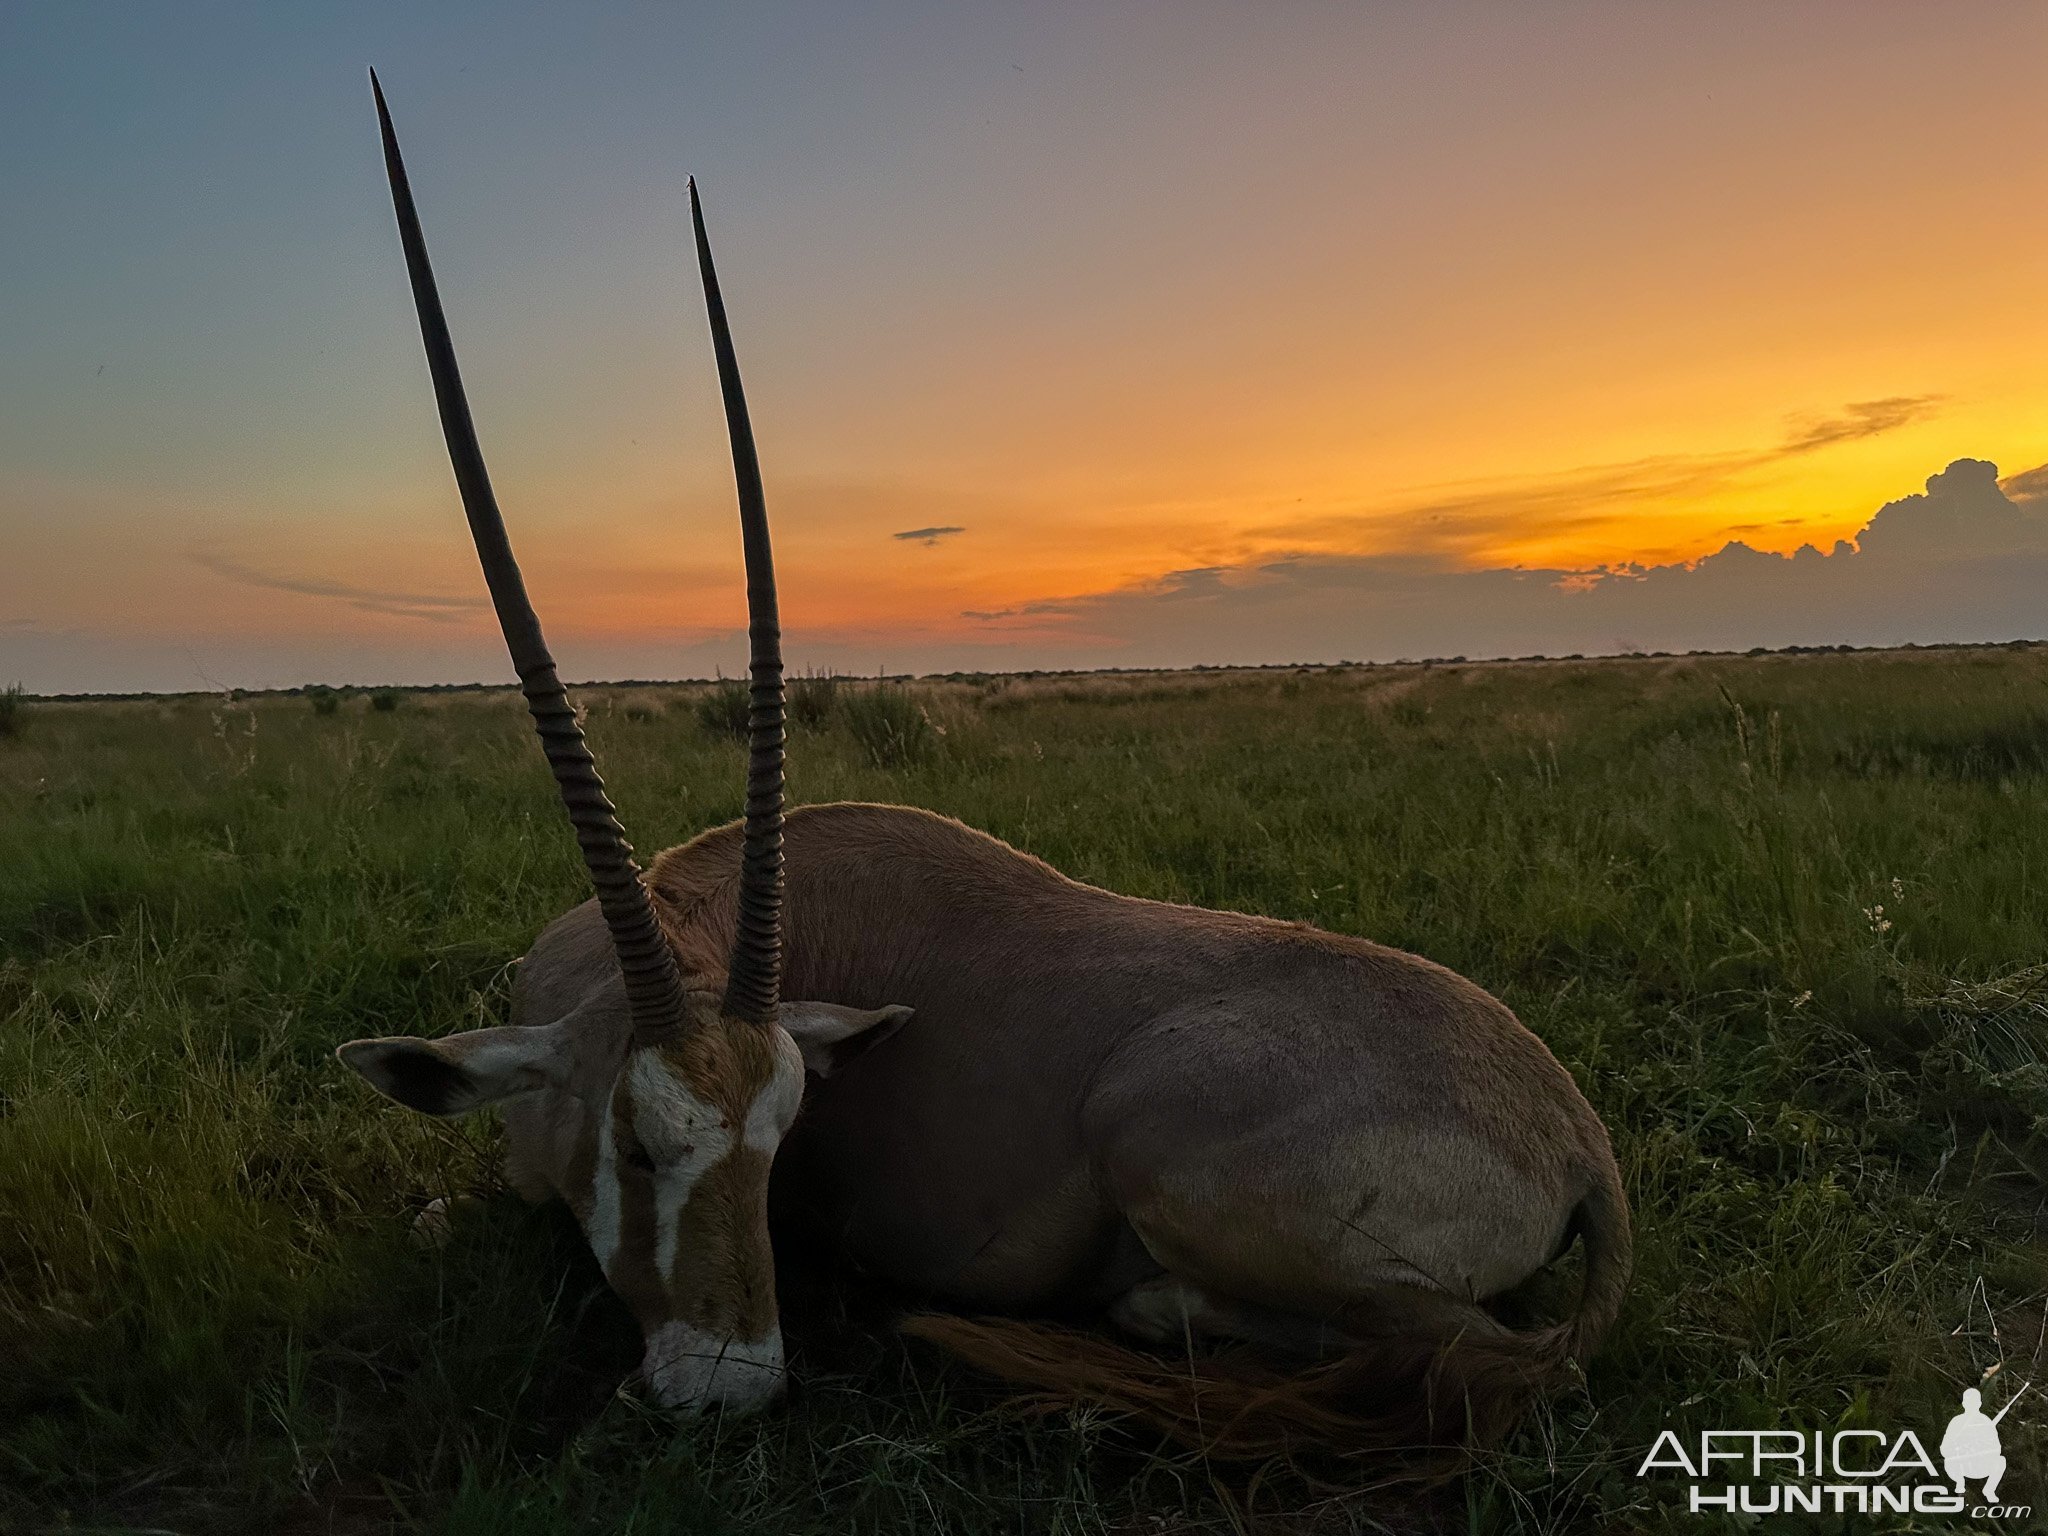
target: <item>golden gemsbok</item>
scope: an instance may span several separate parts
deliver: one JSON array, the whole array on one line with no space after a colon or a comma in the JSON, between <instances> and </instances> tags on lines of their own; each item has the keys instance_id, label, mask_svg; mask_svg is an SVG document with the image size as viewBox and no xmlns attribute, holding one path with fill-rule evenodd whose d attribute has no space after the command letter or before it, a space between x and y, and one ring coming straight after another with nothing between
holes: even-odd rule
<instances>
[{"instance_id":1,"label":"golden gemsbok","mask_svg":"<svg viewBox=\"0 0 2048 1536\"><path fill-rule=\"evenodd\" d=\"M1503 1005L1471 982L1417 956L1296 923L1140 900L1080 884L994 838L922 809L859 803L782 810L783 682L769 530L750 422L694 182L689 187L695 242L732 445L743 530L752 647L746 818L659 855L644 877L617 822L526 595L483 464L391 121L377 90L383 150L444 434L493 605L597 893L544 930L521 965L509 1025L443 1037L355 1040L339 1056L397 1102L439 1116L504 1105L510 1182L527 1197L568 1202L609 1280L645 1329L644 1383L664 1405L761 1407L784 1385L771 1230L823 1241L852 1265L943 1307L910 1326L1007 1379L1137 1413L1219 1451L1252 1455L1315 1442L1353 1448L1493 1438L1537 1392L1584 1361L1617 1315L1631 1262L1629 1214L1607 1133L1563 1066ZM1511 1330L1484 1306L1556 1258L1578 1236L1586 1268L1575 1315L1537 1331ZM1095 1313L1157 1352L1029 1319Z\"/></svg>"}]
</instances>

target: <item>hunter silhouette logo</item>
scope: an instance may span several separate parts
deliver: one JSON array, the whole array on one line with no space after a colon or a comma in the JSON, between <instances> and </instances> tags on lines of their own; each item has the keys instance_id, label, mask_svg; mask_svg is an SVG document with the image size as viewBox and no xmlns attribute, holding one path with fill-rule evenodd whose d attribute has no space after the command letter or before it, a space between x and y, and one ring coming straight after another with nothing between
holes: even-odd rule
<instances>
[{"instance_id":1,"label":"hunter silhouette logo","mask_svg":"<svg viewBox=\"0 0 2048 1536\"><path fill-rule=\"evenodd\" d=\"M1977 1388L1966 1389L1961 1396L1962 1411L1952 1418L1941 1442L1943 1468L1959 1495L1966 1494L1966 1481L1983 1479L1982 1495L1986 1505L1997 1505L1999 1485L2007 1469L1997 1425L2032 1385L2027 1383L1992 1417L1981 1412L1982 1394Z\"/></svg>"},{"instance_id":2,"label":"hunter silhouette logo","mask_svg":"<svg viewBox=\"0 0 2048 1536\"><path fill-rule=\"evenodd\" d=\"M1638 1478L1664 1471L1688 1478L1688 1512L1736 1514L1963 1513L1974 1519L2025 1519L2033 1513L2028 1505L1998 1502L2007 1465L1998 1425L2033 1385L2026 1382L1992 1416L1983 1412L1983 1392L1975 1386L1961 1393L1961 1411L1950 1418L1939 1445L1940 1467L1916 1432L1856 1428L1827 1431L1767 1430L1703 1430L1691 1446L1674 1430L1664 1430L1638 1468ZM1980 1483L1980 1498L1971 1501L1968 1484ZM1995 1366L1984 1378L1987 1385L1998 1372Z\"/></svg>"}]
</instances>

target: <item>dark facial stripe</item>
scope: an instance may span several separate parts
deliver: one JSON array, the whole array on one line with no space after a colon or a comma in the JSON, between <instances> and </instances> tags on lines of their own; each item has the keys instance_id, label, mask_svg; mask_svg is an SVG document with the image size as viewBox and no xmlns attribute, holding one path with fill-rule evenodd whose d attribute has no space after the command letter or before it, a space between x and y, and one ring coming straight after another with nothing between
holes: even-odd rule
<instances>
[{"instance_id":1,"label":"dark facial stripe","mask_svg":"<svg viewBox=\"0 0 2048 1536\"><path fill-rule=\"evenodd\" d=\"M703 1174L682 1211L670 1294L678 1306L678 1315L700 1328L749 1340L764 1339L777 1322L772 1245L767 1225L766 1200L771 1158L763 1152L740 1144Z\"/></svg>"}]
</instances>

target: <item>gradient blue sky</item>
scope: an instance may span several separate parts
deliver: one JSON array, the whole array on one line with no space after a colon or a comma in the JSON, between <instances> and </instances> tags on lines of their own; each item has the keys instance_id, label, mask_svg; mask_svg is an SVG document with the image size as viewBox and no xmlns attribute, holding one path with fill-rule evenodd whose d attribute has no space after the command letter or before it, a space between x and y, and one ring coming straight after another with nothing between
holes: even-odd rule
<instances>
[{"instance_id":1,"label":"gradient blue sky","mask_svg":"<svg viewBox=\"0 0 2048 1536\"><path fill-rule=\"evenodd\" d=\"M1217 662L1538 647L1591 632L1572 602L1624 566L1687 569L1732 538L1779 554L1848 537L1955 458L1995 459L2011 475L2048 460L2039 71L2048 16L2039 6L935 6L85 5L0 11L0 271L0 674L39 690L503 677L435 429L375 148L364 66L378 66L398 118L492 467L534 590L571 675L682 675L738 663L739 569L720 420L685 241L683 176L703 184L769 470L795 660L853 668ZM1989 638L1968 519L1911 603L1848 604L1831 639ZM1427 574L1430 623L1400 627L1413 604L1357 592L1298 603L1273 583L1323 571ZM1547 571L1524 627L1500 632L1487 571ZM1729 607L1702 582L1651 641L1726 629Z\"/></svg>"}]
</instances>

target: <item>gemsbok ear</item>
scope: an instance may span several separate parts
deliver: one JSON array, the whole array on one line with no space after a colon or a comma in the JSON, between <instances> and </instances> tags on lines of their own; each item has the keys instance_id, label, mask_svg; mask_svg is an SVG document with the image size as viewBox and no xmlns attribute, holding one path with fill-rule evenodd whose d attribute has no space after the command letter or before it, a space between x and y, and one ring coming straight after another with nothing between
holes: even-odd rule
<instances>
[{"instance_id":1,"label":"gemsbok ear","mask_svg":"<svg viewBox=\"0 0 2048 1536\"><path fill-rule=\"evenodd\" d=\"M439 1038L391 1037L356 1040L337 1047L336 1057L365 1077L379 1092L414 1110L441 1117L458 1116L519 1093L535 1090L565 1079L569 1042L564 1023L538 1027L494 1027Z\"/></svg>"},{"instance_id":2,"label":"gemsbok ear","mask_svg":"<svg viewBox=\"0 0 2048 1536\"><path fill-rule=\"evenodd\" d=\"M912 1017L914 1010L901 1004L868 1011L821 1002L783 1002L778 1007L777 1020L799 1045L807 1070L828 1077L865 1051L889 1037Z\"/></svg>"}]
</instances>

